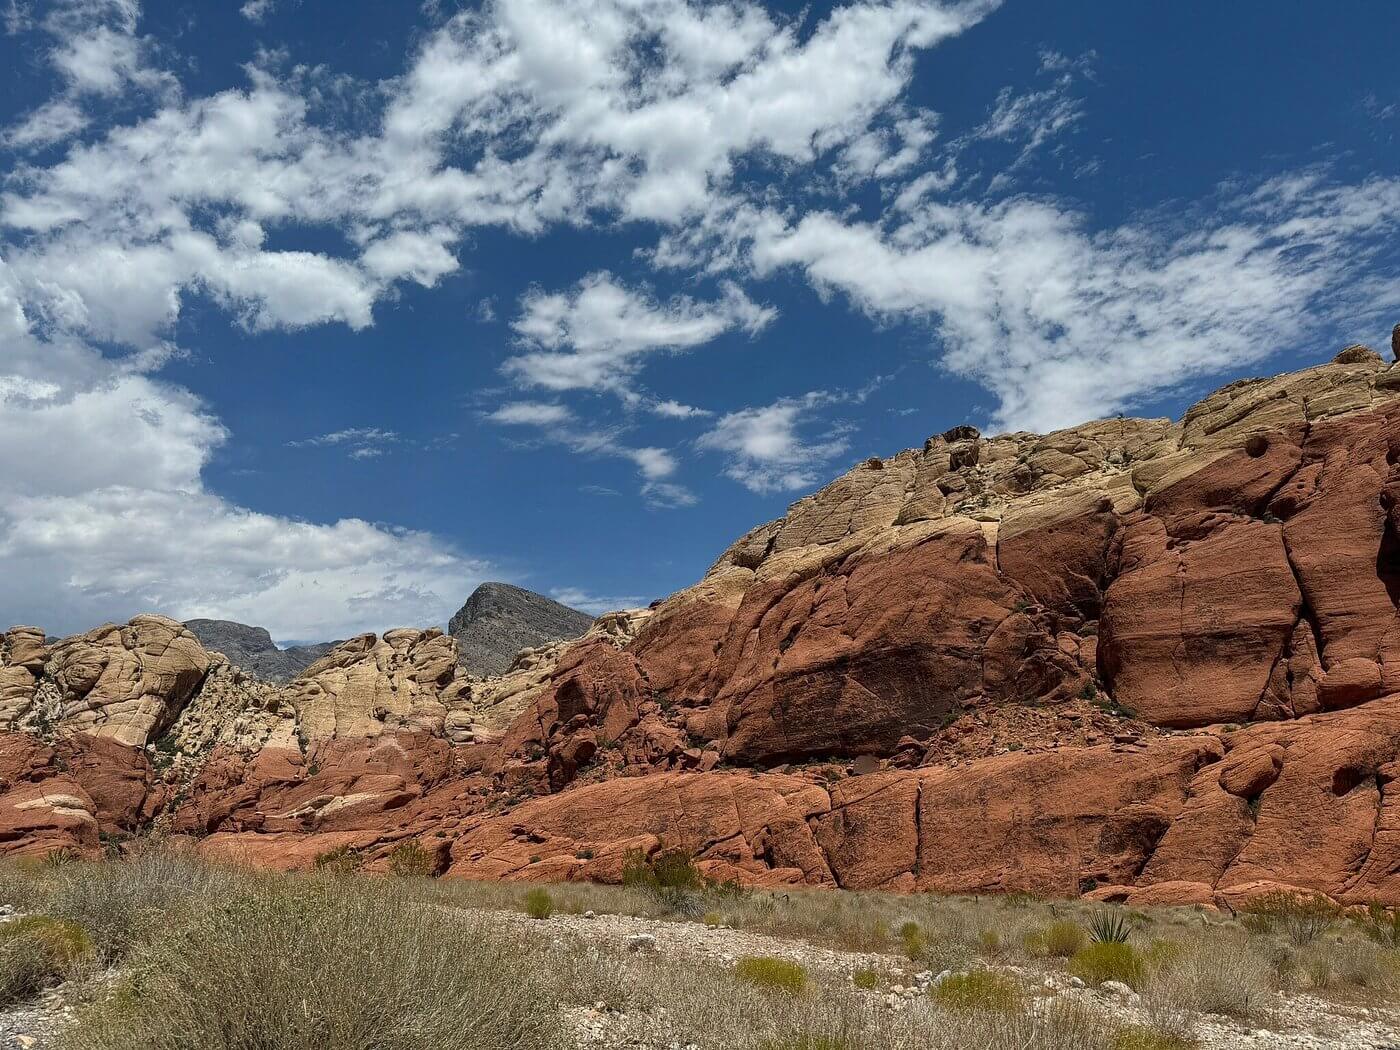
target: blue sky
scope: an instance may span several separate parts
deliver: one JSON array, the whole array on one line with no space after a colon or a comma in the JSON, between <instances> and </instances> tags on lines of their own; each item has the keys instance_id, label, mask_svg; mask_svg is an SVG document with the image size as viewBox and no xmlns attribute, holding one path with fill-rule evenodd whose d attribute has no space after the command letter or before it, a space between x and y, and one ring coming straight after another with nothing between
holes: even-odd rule
<instances>
[{"instance_id":1,"label":"blue sky","mask_svg":"<svg viewBox=\"0 0 1400 1050\"><path fill-rule=\"evenodd\" d=\"M283 642L444 621L481 579L509 579L593 610L648 601L694 581L732 539L870 454L889 454L955 424L1045 430L1116 412L1176 415L1198 395L1233 378L1313 363L1353 340L1382 346L1399 315L1400 91L1392 52L1400 21L1395 5L1172 5L890 2L791 6L675 0L511 0L475 5L253 0L220 4L9 0L0 44L0 572L0 619L68 632L145 609L266 624Z\"/></svg>"}]
</instances>

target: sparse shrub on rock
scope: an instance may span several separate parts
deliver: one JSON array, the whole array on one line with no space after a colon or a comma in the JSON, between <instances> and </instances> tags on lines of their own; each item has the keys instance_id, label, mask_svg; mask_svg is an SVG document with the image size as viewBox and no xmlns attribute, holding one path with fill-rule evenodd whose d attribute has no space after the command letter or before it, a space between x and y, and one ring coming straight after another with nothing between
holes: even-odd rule
<instances>
[{"instance_id":1,"label":"sparse shrub on rock","mask_svg":"<svg viewBox=\"0 0 1400 1050\"><path fill-rule=\"evenodd\" d=\"M316 855L313 866L319 871L329 875L342 876L355 874L362 870L365 859L357 852L345 845Z\"/></svg>"},{"instance_id":2,"label":"sparse shrub on rock","mask_svg":"<svg viewBox=\"0 0 1400 1050\"><path fill-rule=\"evenodd\" d=\"M389 872L397 877L412 878L430 878L435 875L437 866L432 853L413 840L408 840L395 847L389 856Z\"/></svg>"}]
</instances>

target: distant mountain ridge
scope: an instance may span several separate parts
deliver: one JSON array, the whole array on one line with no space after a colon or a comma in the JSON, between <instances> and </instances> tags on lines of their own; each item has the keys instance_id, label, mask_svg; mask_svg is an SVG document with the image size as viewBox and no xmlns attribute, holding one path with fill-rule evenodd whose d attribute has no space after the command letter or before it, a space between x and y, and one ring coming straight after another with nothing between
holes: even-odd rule
<instances>
[{"instance_id":1,"label":"distant mountain ridge","mask_svg":"<svg viewBox=\"0 0 1400 1050\"><path fill-rule=\"evenodd\" d=\"M482 677L505 674L519 650L582 636L595 620L590 614L571 608L537 593L506 583L488 582L480 585L449 622L448 632L457 642L460 665Z\"/></svg>"},{"instance_id":2,"label":"distant mountain ridge","mask_svg":"<svg viewBox=\"0 0 1400 1050\"><path fill-rule=\"evenodd\" d=\"M281 649L275 644L266 628L226 620L194 619L184 623L206 649L221 652L234 664L268 681L281 683L294 679L304 670L339 644L339 640Z\"/></svg>"}]
</instances>

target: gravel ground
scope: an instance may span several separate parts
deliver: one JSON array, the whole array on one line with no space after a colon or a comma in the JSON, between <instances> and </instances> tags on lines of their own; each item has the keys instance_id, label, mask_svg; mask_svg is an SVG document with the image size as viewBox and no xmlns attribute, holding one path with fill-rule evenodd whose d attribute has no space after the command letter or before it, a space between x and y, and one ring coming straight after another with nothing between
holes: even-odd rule
<instances>
[{"instance_id":1,"label":"gravel ground","mask_svg":"<svg viewBox=\"0 0 1400 1050\"><path fill-rule=\"evenodd\" d=\"M698 924L613 915L556 915L542 922L514 912L490 912L506 928L575 938L593 945L608 943L625 952L630 938L649 934L655 946L646 948L666 956L726 965L748 955L774 956L799 961L813 972L846 975L869 967L888 972L893 980L906 982L901 996L877 991L890 1009L900 1009L905 998L919 995L933 974L919 974L901 959L887 955L844 951L766 935ZM1390 1008L1338 1005L1310 995L1279 995L1274 1022L1266 1029L1217 1015L1200 1015L1195 1033L1203 1050L1400 1050L1400 1011ZM1043 990L1044 997L1061 996L1075 999L1127 1021L1148 1021L1134 994L1123 996L1073 986L1068 975L1005 967ZM610 1011L574 1010L572 1019L584 1045L600 1047L647 1046L640 1034L640 1020Z\"/></svg>"}]
</instances>

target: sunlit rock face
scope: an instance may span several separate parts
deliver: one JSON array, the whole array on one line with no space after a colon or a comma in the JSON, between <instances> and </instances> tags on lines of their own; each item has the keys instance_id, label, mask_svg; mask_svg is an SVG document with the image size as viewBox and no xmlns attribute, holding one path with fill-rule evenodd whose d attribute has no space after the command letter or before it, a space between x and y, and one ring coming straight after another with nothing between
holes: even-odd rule
<instances>
[{"instance_id":1,"label":"sunlit rock face","mask_svg":"<svg viewBox=\"0 0 1400 1050\"><path fill-rule=\"evenodd\" d=\"M583 637L524 649L501 674L480 680L461 669L454 639L434 630L401 629L345 641L284 686L262 682L206 651L177 623L150 616L48 646L37 628L13 628L0 647L0 843L15 852L95 851L99 836L153 825L195 838L207 854L295 868L343 846L379 866L407 839L429 850L442 874L478 878L616 880L628 849L688 848L713 875L753 883L950 891L1030 891L1155 903L1232 901L1282 885L1315 889L1346 900L1400 901L1400 841L1388 789L1400 746L1400 366L1350 347L1332 364L1223 388L1178 421L1112 419L1053 433L986 436L959 426L887 459L870 459L734 543L699 582L647 610L601 617Z\"/></svg>"}]
</instances>

